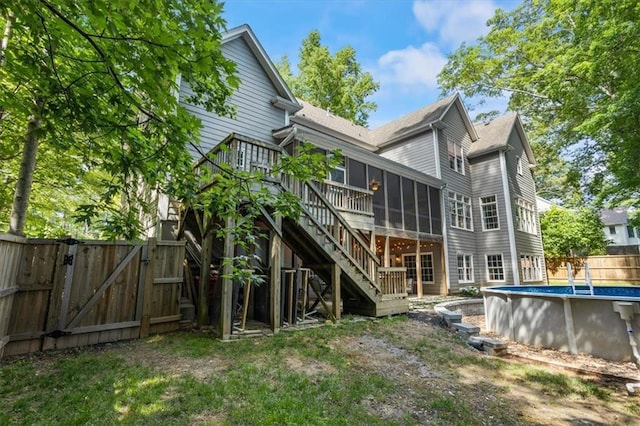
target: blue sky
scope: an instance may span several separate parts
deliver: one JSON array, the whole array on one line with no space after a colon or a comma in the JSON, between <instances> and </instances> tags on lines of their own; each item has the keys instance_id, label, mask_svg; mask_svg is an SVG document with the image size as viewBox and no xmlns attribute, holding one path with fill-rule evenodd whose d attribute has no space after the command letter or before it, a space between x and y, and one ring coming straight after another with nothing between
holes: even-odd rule
<instances>
[{"instance_id":1,"label":"blue sky","mask_svg":"<svg viewBox=\"0 0 640 426\"><path fill-rule=\"evenodd\" d=\"M294 66L298 61L298 51L302 41L312 29L319 29L323 44L328 46L332 54L346 45L351 45L356 51L358 60L366 71L370 71L381 86L379 90L372 98L378 105L378 110L370 114L369 125L373 128L436 101L440 92L435 78L446 62L446 57L464 41L468 43L487 33L486 22L498 7L507 10L515 8L520 2L515 0L314 0L227 0L224 15L229 29L244 23L249 24L272 60L278 60L286 53ZM480 111L497 109L504 113L505 101L487 102L483 109L471 112L472 118Z\"/></svg>"}]
</instances>

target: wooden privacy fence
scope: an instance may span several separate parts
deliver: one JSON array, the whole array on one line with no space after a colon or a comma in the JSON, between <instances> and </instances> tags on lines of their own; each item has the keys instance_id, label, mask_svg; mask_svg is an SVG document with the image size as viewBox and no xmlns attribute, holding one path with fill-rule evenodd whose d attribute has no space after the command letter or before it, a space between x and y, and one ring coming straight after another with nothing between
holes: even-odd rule
<instances>
[{"instance_id":1,"label":"wooden privacy fence","mask_svg":"<svg viewBox=\"0 0 640 426\"><path fill-rule=\"evenodd\" d=\"M59 349L136 338L178 329L180 318L180 300L183 270L184 242L150 240L139 244L119 242L36 239L27 239L0 234L0 356L26 353L55 348Z\"/></svg>"},{"instance_id":2,"label":"wooden privacy fence","mask_svg":"<svg viewBox=\"0 0 640 426\"><path fill-rule=\"evenodd\" d=\"M640 255L611 255L609 256L593 256L582 258L578 258L546 259L547 272L549 281L554 282L567 282L568 278L566 264L567 262L571 263L574 275L577 280L581 281L585 279L585 272L584 263L588 262L591 275L594 284L617 283L640 284Z\"/></svg>"}]
</instances>

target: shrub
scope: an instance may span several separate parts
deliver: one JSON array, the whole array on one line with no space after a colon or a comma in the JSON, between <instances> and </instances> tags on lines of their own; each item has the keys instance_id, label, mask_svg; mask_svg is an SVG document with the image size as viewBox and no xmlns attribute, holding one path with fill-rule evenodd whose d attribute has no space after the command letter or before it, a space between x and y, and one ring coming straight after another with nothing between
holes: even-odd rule
<instances>
[{"instance_id":1,"label":"shrub","mask_svg":"<svg viewBox=\"0 0 640 426\"><path fill-rule=\"evenodd\" d=\"M464 287L460 288L460 293L462 296L473 297L478 296L480 295L480 291L477 287L471 286L466 286L468 287Z\"/></svg>"}]
</instances>

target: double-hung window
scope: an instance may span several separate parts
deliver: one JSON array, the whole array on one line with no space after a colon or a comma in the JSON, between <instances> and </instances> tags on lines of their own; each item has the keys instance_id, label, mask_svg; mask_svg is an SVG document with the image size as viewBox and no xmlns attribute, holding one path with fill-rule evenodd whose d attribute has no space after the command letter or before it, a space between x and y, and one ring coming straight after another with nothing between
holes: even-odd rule
<instances>
[{"instance_id":1,"label":"double-hung window","mask_svg":"<svg viewBox=\"0 0 640 426\"><path fill-rule=\"evenodd\" d=\"M504 281L505 277L502 254L491 254L486 256L487 276L488 281Z\"/></svg>"},{"instance_id":2,"label":"double-hung window","mask_svg":"<svg viewBox=\"0 0 640 426\"><path fill-rule=\"evenodd\" d=\"M497 199L496 195L491 195L493 196L481 197L480 200L481 211L482 217L482 221L483 231L499 229L499 223L498 212Z\"/></svg>"},{"instance_id":3,"label":"double-hung window","mask_svg":"<svg viewBox=\"0 0 640 426\"><path fill-rule=\"evenodd\" d=\"M516 157L517 166L516 164L517 174L522 176L523 174L523 162L522 157Z\"/></svg>"},{"instance_id":4,"label":"double-hung window","mask_svg":"<svg viewBox=\"0 0 640 426\"><path fill-rule=\"evenodd\" d=\"M461 143L447 139L448 151L449 164L451 169L461 174L465 174L464 169L464 161L463 148Z\"/></svg>"},{"instance_id":5,"label":"double-hung window","mask_svg":"<svg viewBox=\"0 0 640 426\"><path fill-rule=\"evenodd\" d=\"M449 205L451 225L452 227L470 230L474 229L472 228L471 198L450 191L448 194Z\"/></svg>"},{"instance_id":6,"label":"double-hung window","mask_svg":"<svg viewBox=\"0 0 640 426\"><path fill-rule=\"evenodd\" d=\"M522 280L525 282L532 281L542 281L542 263L540 257L538 256L524 254L520 254L520 264Z\"/></svg>"},{"instance_id":7,"label":"double-hung window","mask_svg":"<svg viewBox=\"0 0 640 426\"><path fill-rule=\"evenodd\" d=\"M521 198L517 198L516 215L517 230L533 234L537 234L536 219L535 220L536 214L534 204Z\"/></svg>"},{"instance_id":8,"label":"double-hung window","mask_svg":"<svg viewBox=\"0 0 640 426\"><path fill-rule=\"evenodd\" d=\"M457 257L458 283L474 283L473 264L473 256L469 254L458 254Z\"/></svg>"}]
</instances>

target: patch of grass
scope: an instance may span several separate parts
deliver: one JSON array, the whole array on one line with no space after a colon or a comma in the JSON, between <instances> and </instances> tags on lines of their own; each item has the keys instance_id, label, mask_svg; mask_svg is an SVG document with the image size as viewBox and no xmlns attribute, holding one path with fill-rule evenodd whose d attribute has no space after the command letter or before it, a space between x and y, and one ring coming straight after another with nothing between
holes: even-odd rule
<instances>
[{"instance_id":1,"label":"patch of grass","mask_svg":"<svg viewBox=\"0 0 640 426\"><path fill-rule=\"evenodd\" d=\"M527 382L538 385L540 390L545 393L557 397L566 397L572 394L578 395L582 397L592 396L598 399L605 401L609 400L610 396L610 392L605 388L593 381L560 373L554 373L535 368L525 368L523 372L523 379Z\"/></svg>"}]
</instances>

